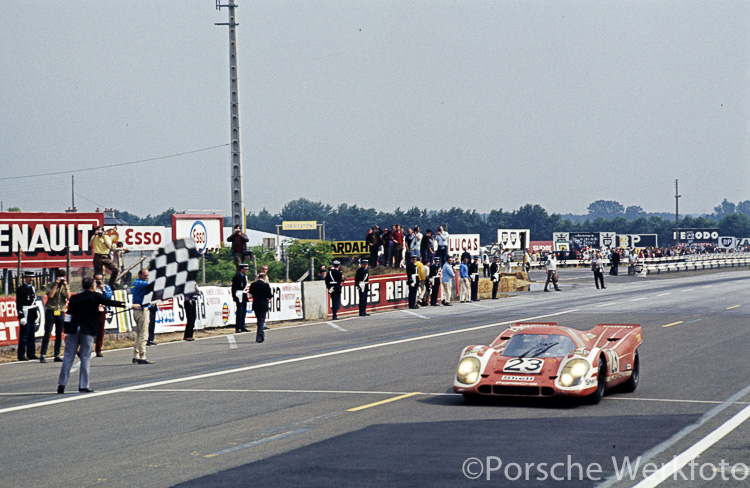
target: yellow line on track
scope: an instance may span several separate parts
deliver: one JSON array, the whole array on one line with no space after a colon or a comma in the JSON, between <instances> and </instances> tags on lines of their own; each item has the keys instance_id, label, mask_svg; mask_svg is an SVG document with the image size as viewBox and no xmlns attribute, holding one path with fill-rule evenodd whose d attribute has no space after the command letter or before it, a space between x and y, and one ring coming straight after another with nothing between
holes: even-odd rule
<instances>
[{"instance_id":1,"label":"yellow line on track","mask_svg":"<svg viewBox=\"0 0 750 488\"><path fill-rule=\"evenodd\" d=\"M681 324L685 321L678 321L668 324L661 326L664 327L669 327L675 325Z\"/></svg>"},{"instance_id":2,"label":"yellow line on track","mask_svg":"<svg viewBox=\"0 0 750 488\"><path fill-rule=\"evenodd\" d=\"M347 410L349 412L354 412L381 405L384 404L396 401L413 396L421 394L420 392L413 392L387 399L352 408Z\"/></svg>"},{"instance_id":3,"label":"yellow line on track","mask_svg":"<svg viewBox=\"0 0 750 488\"><path fill-rule=\"evenodd\" d=\"M728 310L740 307L742 305L736 305L732 306L725 308Z\"/></svg>"}]
</instances>

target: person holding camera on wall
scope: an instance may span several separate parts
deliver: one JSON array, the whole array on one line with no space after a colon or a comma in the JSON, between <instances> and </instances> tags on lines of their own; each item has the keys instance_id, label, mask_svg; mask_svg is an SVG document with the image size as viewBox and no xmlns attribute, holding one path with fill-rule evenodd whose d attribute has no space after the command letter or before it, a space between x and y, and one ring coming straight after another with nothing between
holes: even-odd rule
<instances>
[{"instance_id":1,"label":"person holding camera on wall","mask_svg":"<svg viewBox=\"0 0 750 488\"><path fill-rule=\"evenodd\" d=\"M110 257L110 252L113 247L113 243L110 237L104 234L104 226L96 226L94 233L89 242L89 247L93 249L94 255L93 263L94 267L94 274L103 274L106 267L110 272L109 286L113 289L117 289L116 280L120 270Z\"/></svg>"},{"instance_id":2,"label":"person holding camera on wall","mask_svg":"<svg viewBox=\"0 0 750 488\"><path fill-rule=\"evenodd\" d=\"M241 264L243 264L247 255L253 256L252 253L248 251L247 244L249 242L249 238L243 233L240 225L235 225L233 229L233 233L227 237L227 241L231 243L231 253L236 267L239 270Z\"/></svg>"},{"instance_id":3,"label":"person holding camera on wall","mask_svg":"<svg viewBox=\"0 0 750 488\"><path fill-rule=\"evenodd\" d=\"M45 328L39 358L41 363L46 363L46 356L53 326L55 329L54 362L62 362L61 351L64 322L64 315L67 308L67 302L70 297L66 270L58 269L56 276L55 281L48 284L46 288L46 292L47 300L45 306Z\"/></svg>"}]
</instances>

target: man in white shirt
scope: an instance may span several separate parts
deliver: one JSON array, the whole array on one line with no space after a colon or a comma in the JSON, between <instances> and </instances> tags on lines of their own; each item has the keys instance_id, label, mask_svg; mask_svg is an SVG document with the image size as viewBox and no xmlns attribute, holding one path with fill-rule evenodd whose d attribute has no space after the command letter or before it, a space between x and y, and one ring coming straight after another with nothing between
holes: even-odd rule
<instances>
[{"instance_id":1,"label":"man in white shirt","mask_svg":"<svg viewBox=\"0 0 750 488\"><path fill-rule=\"evenodd\" d=\"M554 253L550 253L547 260L546 267L547 274L547 278L544 289L545 293L549 291L548 288L549 283L552 282L556 291L561 291L558 285L558 279L556 270L557 262L556 257Z\"/></svg>"},{"instance_id":2,"label":"man in white shirt","mask_svg":"<svg viewBox=\"0 0 750 488\"><path fill-rule=\"evenodd\" d=\"M437 250L436 255L440 257L441 261L441 266L443 266L446 261L448 257L449 233L444 230L442 226L439 226L437 234L435 236L435 241L437 246Z\"/></svg>"}]
</instances>

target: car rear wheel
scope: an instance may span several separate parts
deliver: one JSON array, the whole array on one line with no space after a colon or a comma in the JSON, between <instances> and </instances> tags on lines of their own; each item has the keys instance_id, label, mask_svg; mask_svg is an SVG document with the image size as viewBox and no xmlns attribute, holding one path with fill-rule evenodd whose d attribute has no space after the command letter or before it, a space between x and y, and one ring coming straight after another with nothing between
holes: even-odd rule
<instances>
[{"instance_id":1,"label":"car rear wheel","mask_svg":"<svg viewBox=\"0 0 750 488\"><path fill-rule=\"evenodd\" d=\"M629 393L634 392L638 386L640 373L639 372L639 354L636 349L634 356L633 369L631 374L629 378L623 385L623 391Z\"/></svg>"},{"instance_id":2,"label":"car rear wheel","mask_svg":"<svg viewBox=\"0 0 750 488\"><path fill-rule=\"evenodd\" d=\"M588 404L595 405L599 404L601 400L604 395L606 380L606 374L607 370L606 361L600 358L599 365L597 375L597 387L595 391L590 395L586 399Z\"/></svg>"}]
</instances>

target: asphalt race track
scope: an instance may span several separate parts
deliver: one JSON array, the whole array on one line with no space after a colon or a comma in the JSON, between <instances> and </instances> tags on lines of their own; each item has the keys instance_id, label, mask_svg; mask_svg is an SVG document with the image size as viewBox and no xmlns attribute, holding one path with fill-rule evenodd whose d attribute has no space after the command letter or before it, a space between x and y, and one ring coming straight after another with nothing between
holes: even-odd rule
<instances>
[{"instance_id":1,"label":"asphalt race track","mask_svg":"<svg viewBox=\"0 0 750 488\"><path fill-rule=\"evenodd\" d=\"M66 395L55 395L59 363L13 363L0 366L0 421L2 425L1 485L5 487L37 487L410 486L632 486L676 457L683 463L665 465L664 481L649 479L638 486L750 486L750 360L750 272L746 270L659 279L606 276L607 290L596 290L588 270L561 270L561 293L536 290L493 301L381 313L366 317L272 329L263 345L254 343L254 333L158 345L147 350L154 365L131 365L132 350L108 351L103 359L92 358L91 394L77 394L77 374L72 374ZM450 390L460 349L469 344L488 344L507 324L534 319L588 330L598 323L640 323L645 337L641 350L641 382L635 394L610 393L596 406L533 400L509 400L470 405ZM623 473L617 474L628 461L632 471Z\"/></svg>"}]
</instances>

